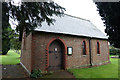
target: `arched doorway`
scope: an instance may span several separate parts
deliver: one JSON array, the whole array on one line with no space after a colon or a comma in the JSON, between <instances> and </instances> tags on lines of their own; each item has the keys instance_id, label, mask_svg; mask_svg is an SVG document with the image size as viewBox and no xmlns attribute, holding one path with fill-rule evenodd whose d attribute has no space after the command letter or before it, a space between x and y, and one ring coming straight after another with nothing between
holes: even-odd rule
<instances>
[{"instance_id":1,"label":"arched doorway","mask_svg":"<svg viewBox=\"0 0 120 80\"><path fill-rule=\"evenodd\" d=\"M64 58L64 53L65 55L64 51L65 53L65 47L63 43L58 39L56 39L52 41L49 46L49 52L48 50L49 54L49 62L48 71L52 71L57 70L64 69L64 61L65 63Z\"/></svg>"}]
</instances>

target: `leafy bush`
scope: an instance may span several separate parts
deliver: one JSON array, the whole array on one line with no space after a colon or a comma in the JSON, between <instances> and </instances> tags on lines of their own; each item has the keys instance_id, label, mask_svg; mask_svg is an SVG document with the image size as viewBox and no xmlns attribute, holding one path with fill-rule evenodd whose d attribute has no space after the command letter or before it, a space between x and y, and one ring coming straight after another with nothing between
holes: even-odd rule
<instances>
[{"instance_id":1,"label":"leafy bush","mask_svg":"<svg viewBox=\"0 0 120 80\"><path fill-rule=\"evenodd\" d=\"M115 49L112 45L112 47L110 47L110 55L116 55L120 54L120 52L119 54L120 50L116 48Z\"/></svg>"},{"instance_id":2,"label":"leafy bush","mask_svg":"<svg viewBox=\"0 0 120 80\"><path fill-rule=\"evenodd\" d=\"M114 49L110 49L110 55L117 55L119 52L119 50Z\"/></svg>"},{"instance_id":3,"label":"leafy bush","mask_svg":"<svg viewBox=\"0 0 120 80\"><path fill-rule=\"evenodd\" d=\"M35 78L42 77L42 74L40 69L36 70L38 69L34 69L31 74L30 76L31 78Z\"/></svg>"}]
</instances>

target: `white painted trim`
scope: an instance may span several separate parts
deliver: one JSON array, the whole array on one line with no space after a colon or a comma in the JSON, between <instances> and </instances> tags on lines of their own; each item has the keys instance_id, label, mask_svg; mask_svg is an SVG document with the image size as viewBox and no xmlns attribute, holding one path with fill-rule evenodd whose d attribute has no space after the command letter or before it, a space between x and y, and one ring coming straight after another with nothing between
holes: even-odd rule
<instances>
[{"instance_id":1,"label":"white painted trim","mask_svg":"<svg viewBox=\"0 0 120 80\"><path fill-rule=\"evenodd\" d=\"M21 66L26 70L29 75L32 73L21 63L23 62L20 62Z\"/></svg>"}]
</instances>

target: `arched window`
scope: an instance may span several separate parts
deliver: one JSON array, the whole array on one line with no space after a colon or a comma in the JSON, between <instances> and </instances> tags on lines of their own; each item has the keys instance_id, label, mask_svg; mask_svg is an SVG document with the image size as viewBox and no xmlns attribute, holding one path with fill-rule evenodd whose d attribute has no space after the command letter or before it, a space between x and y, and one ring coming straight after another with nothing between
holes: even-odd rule
<instances>
[{"instance_id":1,"label":"arched window","mask_svg":"<svg viewBox=\"0 0 120 80\"><path fill-rule=\"evenodd\" d=\"M98 41L97 44L97 54L100 54L100 45Z\"/></svg>"},{"instance_id":2,"label":"arched window","mask_svg":"<svg viewBox=\"0 0 120 80\"><path fill-rule=\"evenodd\" d=\"M86 55L86 42L84 40L82 44L82 49L83 55Z\"/></svg>"}]
</instances>

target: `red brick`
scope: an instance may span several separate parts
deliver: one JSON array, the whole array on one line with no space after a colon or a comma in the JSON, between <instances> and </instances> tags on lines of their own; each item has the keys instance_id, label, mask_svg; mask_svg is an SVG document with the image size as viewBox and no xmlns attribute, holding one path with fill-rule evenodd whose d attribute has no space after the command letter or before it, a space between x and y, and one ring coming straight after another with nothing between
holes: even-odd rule
<instances>
[{"instance_id":1,"label":"red brick","mask_svg":"<svg viewBox=\"0 0 120 80\"><path fill-rule=\"evenodd\" d=\"M25 51L22 47L22 52L21 61L26 67L30 71L34 69L38 69L38 68L42 70L43 71L47 70L48 62L47 64L48 60L48 56L49 57L47 53L46 52L47 49L46 48L50 40L51 41L53 39L60 39L64 41L66 46L68 47L72 47L73 49L73 54L71 56L67 55L65 55L66 57L66 63L65 65L67 69L69 68L73 68L88 67L88 66L90 63L89 42L89 38L75 36L60 34L51 33L39 32L34 32L36 33L32 33L25 39L26 41L26 49ZM92 62L93 66L102 65L108 63L109 63L109 59L108 55L109 57L109 52L108 41L106 40L95 39L91 39L91 46ZM82 41L85 40L86 42L86 49L87 53L86 56L83 56L82 53ZM97 46L97 41L99 41L100 45L100 55L97 55L97 51L96 51L97 49L96 44ZM106 61L108 61L108 62L104 63ZM100 63L102 64L99 64Z\"/></svg>"}]
</instances>

